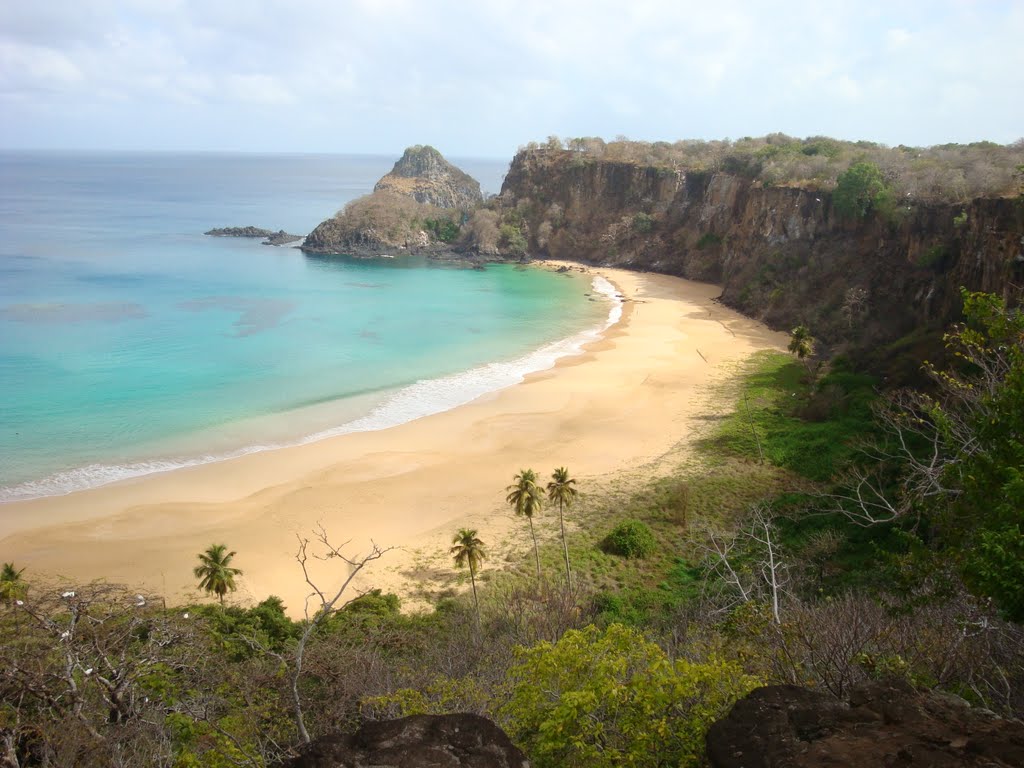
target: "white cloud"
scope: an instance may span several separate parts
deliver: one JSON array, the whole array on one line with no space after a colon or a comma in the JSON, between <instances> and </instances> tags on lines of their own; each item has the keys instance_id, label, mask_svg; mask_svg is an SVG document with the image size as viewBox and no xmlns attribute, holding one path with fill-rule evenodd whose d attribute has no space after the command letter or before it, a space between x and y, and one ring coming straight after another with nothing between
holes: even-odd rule
<instances>
[{"instance_id":1,"label":"white cloud","mask_svg":"<svg viewBox=\"0 0 1024 768\"><path fill-rule=\"evenodd\" d=\"M91 0L48 0L44 3L0 5L0 92L6 121L0 125L0 145L32 143L40 115L69 113L73 105L112 102L107 126L84 124L50 127L67 142L117 143L128 138L135 115L161 114L171 126L180 108L192 127L150 137L171 146L203 146L208 126L235 122L246 131L223 130L224 137L244 134L267 148L395 151L408 142L431 140L467 154L507 154L520 144L555 133L660 138L741 136L782 129L800 135L824 132L901 144L984 138L1012 141L1024 120L1018 94L1024 91L1024 6L913 0L903 3L793 0L785 6L725 0L711 4L656 0L498 0L414 2L410 0ZM268 118L283 105L305 118L283 133ZM952 106L970 94L971 111L951 115Z\"/></svg>"}]
</instances>

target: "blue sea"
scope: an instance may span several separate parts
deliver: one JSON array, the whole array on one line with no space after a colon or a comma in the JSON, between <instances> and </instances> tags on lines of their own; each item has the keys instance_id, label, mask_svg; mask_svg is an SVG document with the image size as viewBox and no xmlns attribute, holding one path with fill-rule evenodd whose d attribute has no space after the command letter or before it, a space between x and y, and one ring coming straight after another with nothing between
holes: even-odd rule
<instances>
[{"instance_id":1,"label":"blue sea","mask_svg":"<svg viewBox=\"0 0 1024 768\"><path fill-rule=\"evenodd\" d=\"M258 241L203 236L212 227L251 225L303 234L371 187L394 164L394 156L0 152L0 502L62 494L123 479L349 432L380 429L454 407L511 384L579 349L617 318L613 287L601 278L507 265L490 265L482 272L405 256L369 260L305 255L298 248L263 246ZM454 159L489 192L498 193L506 161Z\"/></svg>"}]
</instances>

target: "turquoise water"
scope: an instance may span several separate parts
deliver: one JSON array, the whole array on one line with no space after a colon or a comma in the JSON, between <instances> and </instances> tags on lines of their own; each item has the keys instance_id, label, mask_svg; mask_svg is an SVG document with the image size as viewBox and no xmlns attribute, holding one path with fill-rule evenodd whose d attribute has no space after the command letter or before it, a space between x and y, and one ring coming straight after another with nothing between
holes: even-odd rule
<instances>
[{"instance_id":1,"label":"turquoise water","mask_svg":"<svg viewBox=\"0 0 1024 768\"><path fill-rule=\"evenodd\" d=\"M0 501L57 494L125 478L351 431L382 428L455 406L512 383L572 352L606 325L616 305L597 296L611 293L608 284L531 268L495 264L480 272L408 258L366 260L306 256L296 249L262 246L256 241L202 236L210 227L249 224L304 233L350 199L366 192L394 161L388 158L214 155L0 155ZM463 164L495 189L505 164L477 161Z\"/></svg>"}]
</instances>

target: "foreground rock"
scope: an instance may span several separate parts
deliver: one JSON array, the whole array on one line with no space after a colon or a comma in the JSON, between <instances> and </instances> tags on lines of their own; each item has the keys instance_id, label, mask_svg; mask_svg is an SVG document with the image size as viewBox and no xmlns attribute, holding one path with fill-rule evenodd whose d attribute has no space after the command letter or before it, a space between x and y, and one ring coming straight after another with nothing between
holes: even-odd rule
<instances>
[{"instance_id":1,"label":"foreground rock","mask_svg":"<svg viewBox=\"0 0 1024 768\"><path fill-rule=\"evenodd\" d=\"M847 702L840 702L826 694L794 686L774 686L757 689L736 704L728 716L712 726L707 735L707 753L712 768L823 768L827 766L902 766L928 768L999 767L1024 766L1024 723L1000 719L986 710L972 708L959 698L937 693L920 693L904 682L870 683L853 690Z\"/></svg>"},{"instance_id":2,"label":"foreground rock","mask_svg":"<svg viewBox=\"0 0 1024 768\"><path fill-rule=\"evenodd\" d=\"M375 186L374 192L390 192L411 197L420 203L440 208L470 209L483 201L480 185L476 180L449 162L434 147L417 145L406 149L401 159L396 162L391 172L380 179Z\"/></svg>"},{"instance_id":3,"label":"foreground rock","mask_svg":"<svg viewBox=\"0 0 1024 768\"><path fill-rule=\"evenodd\" d=\"M250 226L238 227L215 228L203 233L208 236L225 237L256 238L264 238L263 245L283 245L299 241L304 238L300 235L289 234L283 230L276 231Z\"/></svg>"},{"instance_id":4,"label":"foreground rock","mask_svg":"<svg viewBox=\"0 0 1024 768\"><path fill-rule=\"evenodd\" d=\"M395 720L365 723L355 734L321 737L302 749L300 756L285 764L284 768L527 768L529 764L522 752L514 746L505 733L491 721L481 716L469 714L438 715L418 715Z\"/></svg>"}]
</instances>

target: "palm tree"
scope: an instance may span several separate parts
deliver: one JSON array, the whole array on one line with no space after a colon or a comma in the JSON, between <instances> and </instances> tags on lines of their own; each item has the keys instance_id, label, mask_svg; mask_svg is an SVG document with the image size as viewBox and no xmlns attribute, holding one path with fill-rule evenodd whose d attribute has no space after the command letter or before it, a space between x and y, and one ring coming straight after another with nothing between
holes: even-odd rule
<instances>
[{"instance_id":1,"label":"palm tree","mask_svg":"<svg viewBox=\"0 0 1024 768\"><path fill-rule=\"evenodd\" d=\"M804 362L810 375L810 358L814 353L815 340L812 336L809 329L803 325L799 325L791 331L790 341L788 346L788 350Z\"/></svg>"},{"instance_id":2,"label":"palm tree","mask_svg":"<svg viewBox=\"0 0 1024 768\"><path fill-rule=\"evenodd\" d=\"M527 517L534 544L536 565L538 580L540 580L541 572L539 558L539 549L533 523L533 516L540 511L542 504L542 489L538 487L536 475L532 469L526 469L515 475L513 484L507 487L508 494L506 498L507 503L512 506L516 514Z\"/></svg>"},{"instance_id":3,"label":"palm tree","mask_svg":"<svg viewBox=\"0 0 1024 768\"><path fill-rule=\"evenodd\" d=\"M196 578L200 579L199 587L207 592L217 594L222 606L224 601L224 595L229 591L236 591L236 586L233 577L242 575L242 571L230 566L232 558L236 555L236 551L226 552L226 544L213 544L205 551L197 556L201 564L195 567L193 572Z\"/></svg>"},{"instance_id":4,"label":"palm tree","mask_svg":"<svg viewBox=\"0 0 1024 768\"><path fill-rule=\"evenodd\" d=\"M568 586L571 590L571 572L564 526L563 507L571 506L579 493L575 487L576 480L570 477L567 468L559 467L552 472L552 479L547 485L548 499L553 503L557 502L559 511L559 518Z\"/></svg>"},{"instance_id":5,"label":"palm tree","mask_svg":"<svg viewBox=\"0 0 1024 768\"><path fill-rule=\"evenodd\" d=\"M14 601L24 596L27 591L27 586L21 577L24 569L16 569L13 563L4 563L0 572L0 599L7 603L9 608L13 608Z\"/></svg>"},{"instance_id":6,"label":"palm tree","mask_svg":"<svg viewBox=\"0 0 1024 768\"><path fill-rule=\"evenodd\" d=\"M459 568L468 565L470 573L478 624L480 620L480 610L475 579L475 571L487 556L483 542L477 536L477 530L462 528L453 538L450 554L454 556L454 565Z\"/></svg>"}]
</instances>

